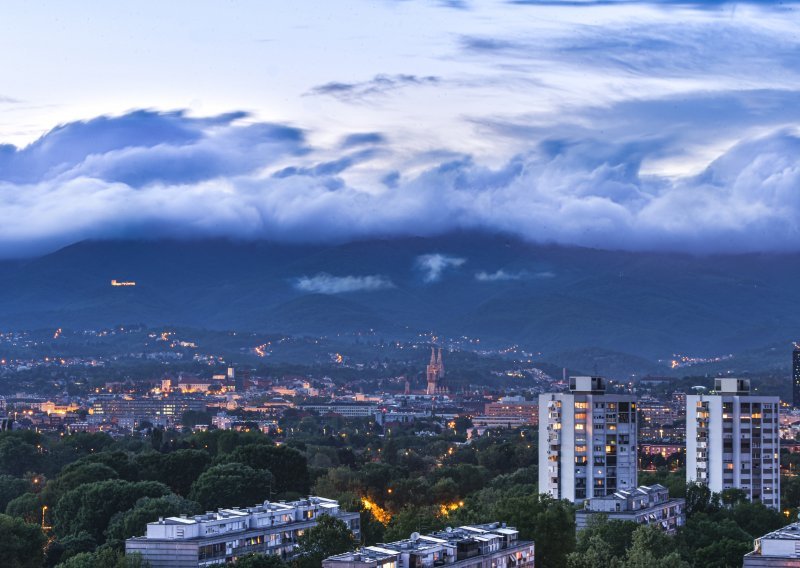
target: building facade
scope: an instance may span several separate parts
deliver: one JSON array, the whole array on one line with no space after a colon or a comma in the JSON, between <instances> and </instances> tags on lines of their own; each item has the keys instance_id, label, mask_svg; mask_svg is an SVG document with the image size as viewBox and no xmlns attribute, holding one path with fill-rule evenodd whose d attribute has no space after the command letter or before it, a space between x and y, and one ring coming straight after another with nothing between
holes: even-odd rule
<instances>
[{"instance_id":1,"label":"building facade","mask_svg":"<svg viewBox=\"0 0 800 568\"><path fill-rule=\"evenodd\" d=\"M222 564L251 553L275 554L285 559L294 556L298 538L307 530L316 525L320 516L326 514L340 519L346 523L356 537L360 537L360 514L341 511L337 501L318 497L310 498L292 502L265 502L254 507L223 509L202 515L162 518L155 522L148 523L145 536L127 539L126 544L126 554L138 553L153 568L197 568Z\"/></svg>"},{"instance_id":2,"label":"building facade","mask_svg":"<svg viewBox=\"0 0 800 568\"><path fill-rule=\"evenodd\" d=\"M379 412L377 404L354 402L330 402L332 403L309 404L299 406L302 410L315 412L322 416L330 414L336 414L348 418L367 418L375 415Z\"/></svg>"},{"instance_id":3,"label":"building facade","mask_svg":"<svg viewBox=\"0 0 800 568\"><path fill-rule=\"evenodd\" d=\"M485 404L484 412L486 416L511 416L524 418L527 423L531 425L537 425L539 417L539 408L538 401L528 401L521 397L504 397L497 401Z\"/></svg>"},{"instance_id":4,"label":"building facade","mask_svg":"<svg viewBox=\"0 0 800 568\"><path fill-rule=\"evenodd\" d=\"M721 492L726 489L742 489L751 501L760 502L777 509L780 503L779 420L779 397L757 396L751 395L748 379L725 378L714 381L716 394L687 396L686 474L688 483L702 483L715 492Z\"/></svg>"},{"instance_id":5,"label":"building facade","mask_svg":"<svg viewBox=\"0 0 800 568\"><path fill-rule=\"evenodd\" d=\"M636 396L605 393L605 380L600 377L569 377L570 393L552 393L539 395L539 490L558 499L567 499L574 502L590 498L611 495L620 490L634 489L637 485L637 419Z\"/></svg>"},{"instance_id":6,"label":"building facade","mask_svg":"<svg viewBox=\"0 0 800 568\"><path fill-rule=\"evenodd\" d=\"M518 531L501 523L470 525L424 535L414 534L406 540L366 547L358 550L330 557L323 561L322 568L431 568L441 566L457 568L522 568L534 566L535 547L533 542L518 540Z\"/></svg>"},{"instance_id":7,"label":"building facade","mask_svg":"<svg viewBox=\"0 0 800 568\"><path fill-rule=\"evenodd\" d=\"M800 408L800 347L796 347L793 351L793 408Z\"/></svg>"},{"instance_id":8,"label":"building facade","mask_svg":"<svg viewBox=\"0 0 800 568\"><path fill-rule=\"evenodd\" d=\"M754 543L754 550L745 555L743 561L743 568L800 568L800 523L793 523L756 539Z\"/></svg>"},{"instance_id":9,"label":"building facade","mask_svg":"<svg viewBox=\"0 0 800 568\"><path fill-rule=\"evenodd\" d=\"M90 410L90 422L115 421L125 418L130 418L138 420L147 420L160 425L171 425L180 421L183 414L188 411L205 411L208 403L205 398L199 398L179 396L157 398L153 397L125 398L111 397L98 398L93 404Z\"/></svg>"},{"instance_id":10,"label":"building facade","mask_svg":"<svg viewBox=\"0 0 800 568\"><path fill-rule=\"evenodd\" d=\"M685 499L670 498L668 489L661 485L657 484L650 486L642 486L629 491L619 491L611 495L589 499L584 502L584 509L576 511L576 526L577 530L585 529L589 524L591 518L601 515L606 516L609 520L622 521L630 521L635 523L655 526L668 534L674 534L685 522Z\"/></svg>"}]
</instances>

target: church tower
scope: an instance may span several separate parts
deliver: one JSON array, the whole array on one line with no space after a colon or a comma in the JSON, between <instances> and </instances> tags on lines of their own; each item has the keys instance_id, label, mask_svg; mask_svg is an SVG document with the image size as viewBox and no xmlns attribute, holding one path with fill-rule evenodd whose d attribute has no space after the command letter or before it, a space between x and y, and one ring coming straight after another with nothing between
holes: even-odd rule
<instances>
[{"instance_id":1,"label":"church tower","mask_svg":"<svg viewBox=\"0 0 800 568\"><path fill-rule=\"evenodd\" d=\"M440 347L438 351L438 356L435 348L432 348L430 362L427 367L427 388L426 392L428 395L443 394L447 394L447 387L439 383L444 376L444 366L442 356L442 350Z\"/></svg>"}]
</instances>

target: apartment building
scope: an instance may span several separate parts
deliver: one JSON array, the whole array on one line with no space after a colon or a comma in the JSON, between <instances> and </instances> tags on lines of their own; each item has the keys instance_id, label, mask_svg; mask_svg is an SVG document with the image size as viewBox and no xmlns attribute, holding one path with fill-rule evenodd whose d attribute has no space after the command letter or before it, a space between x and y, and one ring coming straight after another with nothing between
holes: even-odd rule
<instances>
[{"instance_id":1,"label":"apartment building","mask_svg":"<svg viewBox=\"0 0 800 568\"><path fill-rule=\"evenodd\" d=\"M779 420L780 397L751 395L749 380L733 378L723 378L715 380L715 390L712 394L687 396L687 439L686 468L687 482L704 484L714 492L721 492L726 489L742 489L751 501L759 501L770 507L777 509L780 505Z\"/></svg>"},{"instance_id":2,"label":"apartment building","mask_svg":"<svg viewBox=\"0 0 800 568\"><path fill-rule=\"evenodd\" d=\"M329 557L321 563L323 568L431 568L441 566L456 568L521 568L534 566L535 547L533 541L518 541L518 530L496 521L489 524L473 525L451 528L426 535L415 533L408 539L391 543L365 547L355 551Z\"/></svg>"},{"instance_id":3,"label":"apartment building","mask_svg":"<svg viewBox=\"0 0 800 568\"><path fill-rule=\"evenodd\" d=\"M574 502L590 498L611 495L620 490L629 490L637 487L637 417L636 396L607 393L604 379L600 377L569 377L569 393L547 393L539 396L539 486L541 491L559 499L567 499Z\"/></svg>"},{"instance_id":4,"label":"apartment building","mask_svg":"<svg viewBox=\"0 0 800 568\"><path fill-rule=\"evenodd\" d=\"M201 515L163 518L147 524L145 536L131 538L126 541L126 554L138 553L153 568L198 568L223 564L250 553L276 554L285 559L294 556L298 538L307 530L316 525L321 515L329 515L340 519L348 525L356 538L360 538L360 514L341 511L337 501L319 497L311 497L302 500L290 502L265 502L252 507L223 509Z\"/></svg>"},{"instance_id":5,"label":"apartment building","mask_svg":"<svg viewBox=\"0 0 800 568\"><path fill-rule=\"evenodd\" d=\"M670 498L668 489L660 484L649 486L641 486L630 491L623 490L607 496L588 499L584 502L584 509L576 511L576 530L582 530L588 526L591 518L602 515L613 521L629 521L641 524L654 526L669 534L677 533L677 528L685 524L685 499L679 498Z\"/></svg>"}]
</instances>

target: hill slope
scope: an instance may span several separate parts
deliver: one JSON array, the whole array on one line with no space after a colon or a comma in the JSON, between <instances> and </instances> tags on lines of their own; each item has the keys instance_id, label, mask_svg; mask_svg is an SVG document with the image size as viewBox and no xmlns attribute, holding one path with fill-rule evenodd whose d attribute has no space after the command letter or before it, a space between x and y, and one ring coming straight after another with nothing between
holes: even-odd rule
<instances>
[{"instance_id":1,"label":"hill slope","mask_svg":"<svg viewBox=\"0 0 800 568\"><path fill-rule=\"evenodd\" d=\"M591 347L625 352L649 358L668 357L671 353L722 354L787 342L800 336L800 302L796 291L800 276L800 254L762 254L698 257L676 254L621 252L533 245L515 239L479 234L459 234L440 237L376 240L334 245L308 245L217 241L83 242L34 260L0 262L0 324L3 328L94 327L130 322L297 333L331 334L372 328L388 335L409 335L425 329L453 336L477 336L493 345L516 343L537 351L553 353ZM136 287L111 288L110 279L136 280Z\"/></svg>"}]
</instances>

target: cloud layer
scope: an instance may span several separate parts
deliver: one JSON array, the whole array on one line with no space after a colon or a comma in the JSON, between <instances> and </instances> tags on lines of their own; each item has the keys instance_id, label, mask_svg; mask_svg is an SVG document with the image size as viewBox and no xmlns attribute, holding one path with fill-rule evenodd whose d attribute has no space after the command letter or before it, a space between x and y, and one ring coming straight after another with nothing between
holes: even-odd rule
<instances>
[{"instance_id":1,"label":"cloud layer","mask_svg":"<svg viewBox=\"0 0 800 568\"><path fill-rule=\"evenodd\" d=\"M216 59L219 49L204 53L202 70L168 58L179 50L162 49L167 76L187 68L206 82L185 87L199 92L226 84L196 108L215 108L210 100L233 100L231 108L258 108L253 114L239 111L198 116L189 111L139 110L62 123L31 143L0 144L0 257L33 255L88 238L222 237L320 242L478 230L508 233L532 241L604 248L698 252L800 251L800 17L793 3L605 0L512 0L488 3L462 1L365 3L343 27L332 28L331 3L317 3L317 20L256 18L258 41L229 44L238 64ZM135 74L141 58L127 44L114 46L119 61L97 49L86 50L115 70L124 60L139 93L161 90L146 82L160 62L148 62L145 72ZM298 286L330 290L379 285L371 277L318 275L296 281ZM414 270L433 283L466 260L432 253L420 258ZM62 97L78 83L73 72L50 69ZM34 97L12 67L0 65L24 102ZM537 277L502 270L474 274L486 282ZM0 98L16 112L44 114L45 110ZM248 69L245 79L233 70L224 82L206 69ZM215 14L221 29L238 39L240 30ZM30 67L52 63L49 53ZM369 28L383 17L393 25ZM91 88L80 86L81 105ZM6 141L16 133L3 125ZM326 50L307 47L322 40Z\"/></svg>"},{"instance_id":2,"label":"cloud layer","mask_svg":"<svg viewBox=\"0 0 800 568\"><path fill-rule=\"evenodd\" d=\"M391 189L377 180L367 187L348 180L349 170L367 166L376 157L371 149L357 149L333 161L320 160L321 150L310 148L303 131L278 124L241 122L242 113L199 119L180 113L141 112L61 126L26 148L0 147L0 248L5 255L49 248L92 237L225 236L252 239L266 238L299 241L347 240L380 235L434 234L461 229L501 231L537 241L597 247L709 251L799 250L800 242L800 137L794 129L780 128L768 134L739 142L711 162L698 176L668 177L641 174L641 164L648 154L664 153L664 142L656 138L636 142L581 138L549 139L493 169L467 157L438 163L410 176L397 176ZM427 282L437 281L446 270L463 265L465 259L430 253L417 260ZM348 280L341 286L379 286L387 283L374 280ZM388 173L378 168L373 172L378 178ZM321 285L311 278L303 286Z\"/></svg>"}]
</instances>

